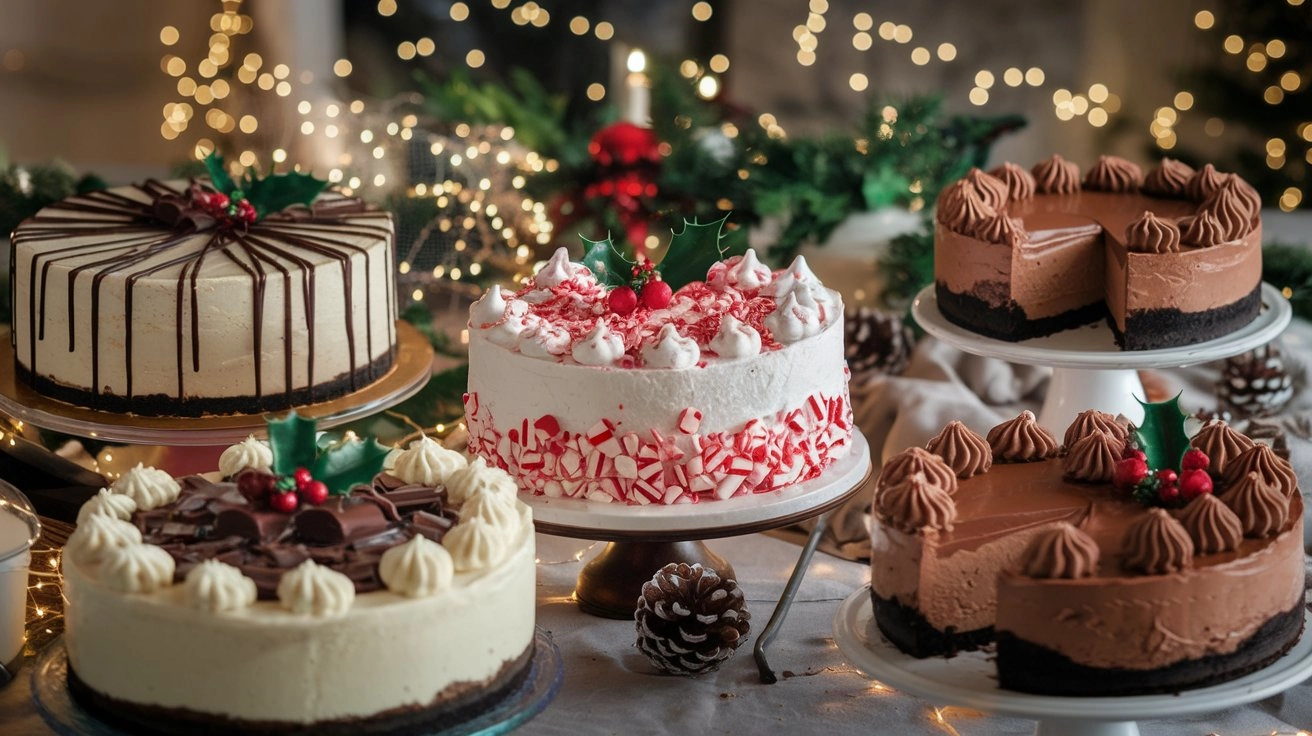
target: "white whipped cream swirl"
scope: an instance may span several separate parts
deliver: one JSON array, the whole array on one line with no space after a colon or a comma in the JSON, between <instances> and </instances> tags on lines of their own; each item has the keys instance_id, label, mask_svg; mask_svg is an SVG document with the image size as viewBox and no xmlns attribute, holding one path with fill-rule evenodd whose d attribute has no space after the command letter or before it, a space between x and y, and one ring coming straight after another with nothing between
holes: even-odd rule
<instances>
[{"instance_id":1,"label":"white whipped cream swirl","mask_svg":"<svg viewBox=\"0 0 1312 736\"><path fill-rule=\"evenodd\" d=\"M518 494L518 488L513 479L506 471L488 465L483 457L477 457L464 468L452 473L446 482L449 503L459 506L472 496L485 491L495 492L513 498Z\"/></svg>"},{"instance_id":2,"label":"white whipped cream swirl","mask_svg":"<svg viewBox=\"0 0 1312 736\"><path fill-rule=\"evenodd\" d=\"M135 467L113 482L110 488L113 492L127 495L135 501L139 510L150 510L171 503L177 499L180 493L180 485L167 473L152 467L145 467L139 462Z\"/></svg>"},{"instance_id":3,"label":"white whipped cream swirl","mask_svg":"<svg viewBox=\"0 0 1312 736\"><path fill-rule=\"evenodd\" d=\"M544 320L520 333L517 344L519 352L524 356L540 359L553 360L571 351L571 339L568 331L564 328Z\"/></svg>"},{"instance_id":4,"label":"white whipped cream swirl","mask_svg":"<svg viewBox=\"0 0 1312 736\"><path fill-rule=\"evenodd\" d=\"M408 597L424 597L431 596L450 586L454 575L454 565L451 554L442 546L421 535L416 535L405 543L391 548L382 555L379 568L379 575L386 587L393 592Z\"/></svg>"},{"instance_id":5,"label":"white whipped cream swirl","mask_svg":"<svg viewBox=\"0 0 1312 736\"><path fill-rule=\"evenodd\" d=\"M770 330L775 340L783 345L796 342L819 333L821 328L819 316L819 308L806 285L800 285L783 299L774 312L767 316L764 321L765 326Z\"/></svg>"},{"instance_id":6,"label":"white whipped cream swirl","mask_svg":"<svg viewBox=\"0 0 1312 736\"><path fill-rule=\"evenodd\" d=\"M408 448L398 453L394 459L391 474L406 483L432 487L446 483L452 474L466 466L468 461L458 452L448 449L429 437L424 436L408 444Z\"/></svg>"},{"instance_id":7,"label":"white whipped cream swirl","mask_svg":"<svg viewBox=\"0 0 1312 736\"><path fill-rule=\"evenodd\" d=\"M749 248L744 255L732 257L712 266L708 273L707 284L712 288L722 291L728 287L733 287L743 291L754 291L769 285L773 278L770 268L760 262L754 250Z\"/></svg>"},{"instance_id":8,"label":"white whipped cream swirl","mask_svg":"<svg viewBox=\"0 0 1312 736\"><path fill-rule=\"evenodd\" d=\"M505 316L507 301L503 298L500 286L493 284L483 296L471 305L469 325L480 329L499 321Z\"/></svg>"},{"instance_id":9,"label":"white whipped cream swirl","mask_svg":"<svg viewBox=\"0 0 1312 736\"><path fill-rule=\"evenodd\" d=\"M142 536L139 529L127 521L103 514L93 514L80 522L64 547L65 554L78 563L93 564L101 561L110 550L118 548L141 544Z\"/></svg>"},{"instance_id":10,"label":"white whipped cream swirl","mask_svg":"<svg viewBox=\"0 0 1312 736\"><path fill-rule=\"evenodd\" d=\"M99 572L99 580L110 589L125 593L149 593L172 585L176 564L172 556L160 547L149 544L133 544L108 550L105 554Z\"/></svg>"},{"instance_id":11,"label":"white whipped cream swirl","mask_svg":"<svg viewBox=\"0 0 1312 736\"><path fill-rule=\"evenodd\" d=\"M80 507L77 518L78 525L83 524L89 516L102 515L128 522L137 508L135 501L127 495L115 493L106 488L101 490Z\"/></svg>"},{"instance_id":12,"label":"white whipped cream swirl","mask_svg":"<svg viewBox=\"0 0 1312 736\"><path fill-rule=\"evenodd\" d=\"M549 289L560 285L579 274L583 267L570 262L567 248L559 247L536 274L533 281L535 287L541 289Z\"/></svg>"},{"instance_id":13,"label":"white whipped cream swirl","mask_svg":"<svg viewBox=\"0 0 1312 736\"><path fill-rule=\"evenodd\" d=\"M248 436L245 440L224 450L219 459L218 465L221 475L226 478L232 478L243 470L250 469L262 472L270 472L273 459L271 450L268 445L252 436Z\"/></svg>"},{"instance_id":14,"label":"white whipped cream swirl","mask_svg":"<svg viewBox=\"0 0 1312 736\"><path fill-rule=\"evenodd\" d=\"M214 613L242 610L252 605L257 600L257 586L252 579L244 575L240 569L215 559L207 559L195 566L185 576L183 590L186 601L193 608Z\"/></svg>"},{"instance_id":15,"label":"white whipped cream swirl","mask_svg":"<svg viewBox=\"0 0 1312 736\"><path fill-rule=\"evenodd\" d=\"M297 614L320 616L337 616L346 613L352 605L355 594L354 584L345 574L320 566L308 559L297 567L284 573L277 587L277 596L283 607Z\"/></svg>"}]
</instances>

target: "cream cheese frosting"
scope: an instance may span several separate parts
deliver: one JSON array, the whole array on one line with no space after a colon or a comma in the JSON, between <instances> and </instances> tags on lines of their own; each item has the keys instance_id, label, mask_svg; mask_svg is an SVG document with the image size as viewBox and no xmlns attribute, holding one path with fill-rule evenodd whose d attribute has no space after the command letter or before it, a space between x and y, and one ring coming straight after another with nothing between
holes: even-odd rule
<instances>
[{"instance_id":1,"label":"cream cheese frosting","mask_svg":"<svg viewBox=\"0 0 1312 736\"><path fill-rule=\"evenodd\" d=\"M404 482L432 487L446 483L454 473L466 467L468 463L462 454L446 448L431 438L425 435L411 442L407 448L396 455L392 465L392 474Z\"/></svg>"},{"instance_id":2,"label":"cream cheese frosting","mask_svg":"<svg viewBox=\"0 0 1312 736\"><path fill-rule=\"evenodd\" d=\"M312 560L307 560L296 567L284 573L277 587L278 599L287 610L297 614L327 617L344 615L350 608L355 597L355 586L347 576L339 572L318 565Z\"/></svg>"},{"instance_id":3,"label":"cream cheese frosting","mask_svg":"<svg viewBox=\"0 0 1312 736\"><path fill-rule=\"evenodd\" d=\"M184 577L183 589L187 604L196 609L212 613L233 612L243 610L254 604L257 598L257 588L254 581L242 573L240 569L215 559L207 559L194 566Z\"/></svg>"},{"instance_id":4,"label":"cream cheese frosting","mask_svg":"<svg viewBox=\"0 0 1312 736\"><path fill-rule=\"evenodd\" d=\"M257 439L252 435L241 442L226 448L220 456L218 461L219 471L223 477L234 477L243 470L250 469L262 472L269 472L272 466L273 458L272 452L266 443Z\"/></svg>"},{"instance_id":5,"label":"cream cheese frosting","mask_svg":"<svg viewBox=\"0 0 1312 736\"><path fill-rule=\"evenodd\" d=\"M110 487L111 491L125 495L133 499L138 509L149 510L171 503L178 497L180 486L167 472L138 464L112 483Z\"/></svg>"},{"instance_id":6,"label":"cream cheese frosting","mask_svg":"<svg viewBox=\"0 0 1312 736\"><path fill-rule=\"evenodd\" d=\"M379 568L379 575L389 590L407 597L420 597L431 596L450 587L454 576L454 565L450 554L443 546L417 534L407 542L392 548L383 554Z\"/></svg>"}]
</instances>

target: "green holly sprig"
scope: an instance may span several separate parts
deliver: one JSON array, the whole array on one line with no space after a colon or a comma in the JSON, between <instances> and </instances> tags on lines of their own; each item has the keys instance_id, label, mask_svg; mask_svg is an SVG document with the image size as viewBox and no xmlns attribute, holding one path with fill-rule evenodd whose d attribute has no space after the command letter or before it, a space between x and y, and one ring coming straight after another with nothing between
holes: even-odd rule
<instances>
[{"instance_id":1,"label":"green holly sprig","mask_svg":"<svg viewBox=\"0 0 1312 736\"><path fill-rule=\"evenodd\" d=\"M669 247L659 262L650 266L622 253L609 238L595 242L584 238L587 248L581 261L594 275L599 283L607 287L634 286L634 281L639 280L638 289L650 280L664 281L674 291L689 283L704 280L711 265L728 257L745 253L747 249L746 233L741 228L725 231L728 215L716 221L707 223L685 220L683 230L673 234Z\"/></svg>"},{"instance_id":2,"label":"green holly sprig","mask_svg":"<svg viewBox=\"0 0 1312 736\"><path fill-rule=\"evenodd\" d=\"M301 416L292 410L284 419L272 419L267 422L269 441L273 456L272 471L278 478L295 478L298 469L307 469L311 478L325 483L331 495L347 495L355 485L369 483L381 470L389 449L373 439L339 438L326 435L319 437L315 420Z\"/></svg>"},{"instance_id":3,"label":"green holly sprig","mask_svg":"<svg viewBox=\"0 0 1312 736\"><path fill-rule=\"evenodd\" d=\"M328 186L328 182L299 171L259 176L250 167L239 180L234 180L228 172L222 156L215 152L208 155L203 162L216 191L228 199L221 207L229 217L239 218L251 223L295 205L308 205ZM219 200L209 206L216 206L223 201Z\"/></svg>"}]
</instances>

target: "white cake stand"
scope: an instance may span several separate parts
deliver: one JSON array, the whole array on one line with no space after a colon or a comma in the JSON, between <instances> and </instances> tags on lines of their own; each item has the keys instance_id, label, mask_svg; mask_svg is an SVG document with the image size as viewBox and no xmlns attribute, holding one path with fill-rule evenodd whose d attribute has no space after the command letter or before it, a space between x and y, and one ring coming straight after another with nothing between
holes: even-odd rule
<instances>
[{"instance_id":1,"label":"white cake stand","mask_svg":"<svg viewBox=\"0 0 1312 736\"><path fill-rule=\"evenodd\" d=\"M854 591L840 606L834 617L834 638L840 649L857 668L886 684L919 697L995 713L1038 720L1035 736L1139 736L1137 720L1202 714L1253 702L1282 692L1312 675L1312 636L1305 635L1287 654L1261 671L1218 685L1171 694L1113 697L1075 697L1035 695L999 689L992 654L976 651L948 658L938 657L918 659L902 652L884 638L875 625L869 586Z\"/></svg>"},{"instance_id":2,"label":"white cake stand","mask_svg":"<svg viewBox=\"0 0 1312 736\"><path fill-rule=\"evenodd\" d=\"M1024 364L1053 367L1053 374L1038 421L1049 430L1061 433L1081 410L1094 409L1124 416L1136 423L1142 419L1142 410L1133 397L1146 398L1137 369L1180 367L1229 357L1271 342L1283 332L1292 318L1292 307L1276 288L1264 282L1261 287L1261 311L1255 320L1228 335L1192 345L1152 350L1124 351L1117 347L1110 327L1101 322L1019 342L1009 342L982 336L947 320L938 308L934 285L926 286L914 299L911 312L919 325L929 334L965 352Z\"/></svg>"},{"instance_id":3,"label":"white cake stand","mask_svg":"<svg viewBox=\"0 0 1312 736\"><path fill-rule=\"evenodd\" d=\"M574 595L585 613L615 619L632 619L641 587L663 566L672 562L699 563L727 578L735 577L730 563L709 550L700 540L757 533L812 519L816 520L768 623L757 636L754 651L761 681L768 684L778 681L765 652L782 625L825 528L829 514L856 495L872 472L869 444L860 430L854 430L850 453L834 462L820 477L776 491L702 503L635 506L521 494L519 498L532 508L536 530L544 534L610 542L600 555L583 567Z\"/></svg>"}]
</instances>

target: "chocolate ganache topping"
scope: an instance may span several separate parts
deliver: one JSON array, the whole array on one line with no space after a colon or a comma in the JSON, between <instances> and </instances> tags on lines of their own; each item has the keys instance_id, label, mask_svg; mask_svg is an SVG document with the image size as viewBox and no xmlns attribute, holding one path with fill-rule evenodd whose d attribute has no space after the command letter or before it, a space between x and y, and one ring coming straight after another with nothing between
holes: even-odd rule
<instances>
[{"instance_id":1,"label":"chocolate ganache topping","mask_svg":"<svg viewBox=\"0 0 1312 736\"><path fill-rule=\"evenodd\" d=\"M1249 208L1249 203L1231 186L1222 185L1209 195L1202 207L1202 211L1214 215L1224 231L1226 241L1240 240L1251 231L1253 215ZM1229 181L1235 181L1232 177Z\"/></svg>"},{"instance_id":2,"label":"chocolate ganache topping","mask_svg":"<svg viewBox=\"0 0 1312 736\"><path fill-rule=\"evenodd\" d=\"M1080 438L1070 447L1063 461L1063 475L1068 479L1087 482L1111 482L1114 476L1116 464L1120 458L1125 444L1123 440L1101 431L1096 431Z\"/></svg>"},{"instance_id":3,"label":"chocolate ganache topping","mask_svg":"<svg viewBox=\"0 0 1312 736\"><path fill-rule=\"evenodd\" d=\"M1197 215L1182 221L1182 230L1181 239L1184 244L1202 248L1218 245L1227 241L1226 229L1212 212L1204 209L1199 211Z\"/></svg>"},{"instance_id":4,"label":"chocolate ganache topping","mask_svg":"<svg viewBox=\"0 0 1312 736\"><path fill-rule=\"evenodd\" d=\"M1187 198L1187 187L1195 172L1193 168L1183 162L1170 158L1163 158L1157 167L1146 176L1141 190L1148 194L1165 198Z\"/></svg>"},{"instance_id":5,"label":"chocolate ganache topping","mask_svg":"<svg viewBox=\"0 0 1312 736\"><path fill-rule=\"evenodd\" d=\"M1100 157L1093 167L1088 171L1083 182L1084 188L1092 190L1119 193L1129 193L1137 191L1143 182L1142 170L1138 165L1124 158L1104 155Z\"/></svg>"},{"instance_id":6,"label":"chocolate ganache topping","mask_svg":"<svg viewBox=\"0 0 1312 736\"><path fill-rule=\"evenodd\" d=\"M927 478L923 473L916 472L893 485L880 488L875 498L875 504L878 515L894 527L908 534L913 534L923 528L950 532L956 516L955 503L947 491Z\"/></svg>"},{"instance_id":7,"label":"chocolate ganache topping","mask_svg":"<svg viewBox=\"0 0 1312 736\"><path fill-rule=\"evenodd\" d=\"M1127 249L1132 252L1158 254L1179 252L1181 239L1180 231L1175 224L1157 217L1151 211L1145 211L1142 216L1130 223L1126 228L1125 241Z\"/></svg>"},{"instance_id":8,"label":"chocolate ganache topping","mask_svg":"<svg viewBox=\"0 0 1312 736\"><path fill-rule=\"evenodd\" d=\"M1006 162L988 173L994 177L1005 183L1008 187L1009 199L1014 200L1022 200L1031 198L1034 194L1036 189L1036 183L1033 175L1027 170L1011 162Z\"/></svg>"},{"instance_id":9,"label":"chocolate ganache topping","mask_svg":"<svg viewBox=\"0 0 1312 736\"><path fill-rule=\"evenodd\" d=\"M1186 193L1190 199L1201 202L1207 199L1223 183L1225 175L1217 171L1210 162L1194 173L1186 187Z\"/></svg>"},{"instance_id":10,"label":"chocolate ganache topping","mask_svg":"<svg viewBox=\"0 0 1312 736\"><path fill-rule=\"evenodd\" d=\"M957 477L952 468L938 455L918 447L911 447L891 457L882 468L877 480L877 486L882 488L900 483L913 474L920 473L926 476L930 482L938 486L950 494L955 493L957 489Z\"/></svg>"},{"instance_id":11,"label":"chocolate ganache topping","mask_svg":"<svg viewBox=\"0 0 1312 736\"><path fill-rule=\"evenodd\" d=\"M1057 444L1055 439L1047 430L1040 426L1032 412L1024 410L1018 416L991 429L986 437L996 461L1007 462L1029 462L1042 460L1054 456L1057 451Z\"/></svg>"},{"instance_id":12,"label":"chocolate ganache topping","mask_svg":"<svg viewBox=\"0 0 1312 736\"><path fill-rule=\"evenodd\" d=\"M1238 516L1217 497L1210 493L1198 496L1187 505L1179 514L1178 518L1188 532L1198 554L1211 554L1231 551L1237 548L1243 537L1243 526Z\"/></svg>"},{"instance_id":13,"label":"chocolate ganache topping","mask_svg":"<svg viewBox=\"0 0 1312 736\"><path fill-rule=\"evenodd\" d=\"M1010 218L1000 213L985 219L977 229L976 234L980 239L989 242L1007 245L1014 247L1027 241L1028 235L1019 219Z\"/></svg>"},{"instance_id":14,"label":"chocolate ganache topping","mask_svg":"<svg viewBox=\"0 0 1312 736\"><path fill-rule=\"evenodd\" d=\"M951 468L958 478L963 479L988 471L992 464L992 451L985 439L958 421L952 421L936 436L930 440L926 447L927 451L942 457L945 463Z\"/></svg>"},{"instance_id":15,"label":"chocolate ganache topping","mask_svg":"<svg viewBox=\"0 0 1312 736\"><path fill-rule=\"evenodd\" d=\"M1080 191L1080 177L1078 165L1073 162L1067 161L1055 153L1052 157L1036 165L1032 171L1038 192L1048 194L1070 194Z\"/></svg>"},{"instance_id":16,"label":"chocolate ganache topping","mask_svg":"<svg viewBox=\"0 0 1312 736\"><path fill-rule=\"evenodd\" d=\"M1111 435L1123 443L1127 436L1127 430L1125 426L1116 421L1115 417L1110 414L1095 410L1085 410L1078 414L1072 424L1068 426L1063 438L1063 448L1068 451L1080 438L1095 432L1103 432Z\"/></svg>"},{"instance_id":17,"label":"chocolate ganache topping","mask_svg":"<svg viewBox=\"0 0 1312 736\"><path fill-rule=\"evenodd\" d=\"M1257 191L1246 181L1236 174L1229 174L1222 183L1222 189L1233 191L1240 200L1244 202L1254 223L1258 220L1262 206L1261 198Z\"/></svg>"},{"instance_id":18,"label":"chocolate ganache topping","mask_svg":"<svg viewBox=\"0 0 1312 736\"><path fill-rule=\"evenodd\" d=\"M1021 570L1024 575L1034 578L1057 579L1078 579L1092 576L1096 571L1100 555L1096 542L1088 535L1066 522L1060 522L1053 528L1039 532L1032 539L1021 556Z\"/></svg>"},{"instance_id":19,"label":"chocolate ganache topping","mask_svg":"<svg viewBox=\"0 0 1312 736\"><path fill-rule=\"evenodd\" d=\"M204 339L197 321L198 300L193 278L206 259L227 259L239 264L249 279L249 287L260 305L270 278L286 268L281 261L303 263L312 255L336 260L349 283L356 268L352 257L365 249L351 241L351 236L386 236L391 232L390 215L353 198L329 195L310 206L295 205L250 224L218 227L191 211L192 192L213 193L205 182L192 182L180 189L169 183L150 180L135 186L135 197L113 190L86 193L50 205L28 220L15 237L15 242L63 241L73 236L115 236L77 245L67 245L38 256L33 262L28 310L31 335L46 334L45 303L51 291L47 283L53 265L85 256L89 251L115 264L115 270L129 274L128 285L136 278L153 275L162 268L152 264L163 253L177 253L165 265L177 274L176 344L178 397L184 396L183 379L186 370L199 370ZM252 321L252 353L265 356L284 372L284 386L294 386L295 362L302 361L309 386L326 377L316 375L313 348L295 355L290 339L280 346L266 344L259 320ZM372 335L372 319L366 310L366 335L355 335L353 296L349 288L345 293L347 319L343 325L350 354L373 354L378 336ZM92 346L91 391L101 393L100 314L92 307L89 326ZM127 299L123 355L127 397L133 396L133 319L131 298ZM285 300L283 321L290 326L298 319L291 300ZM266 395L258 362L254 376L256 399ZM36 340L32 341L26 369L37 374ZM99 300L103 281L97 276L92 285L92 304ZM80 269L68 269L67 293L71 294ZM350 390L359 389L366 381L353 370L350 377ZM79 321L68 320L68 344L73 345ZM308 310L314 311L313 289L307 290ZM366 259L364 279L368 280L370 267Z\"/></svg>"},{"instance_id":20,"label":"chocolate ganache topping","mask_svg":"<svg viewBox=\"0 0 1312 736\"><path fill-rule=\"evenodd\" d=\"M1224 480L1227 485L1233 485L1249 473L1257 472L1263 481L1287 498L1293 494L1298 487L1297 477L1288 461L1278 456L1270 446L1254 442L1253 446L1243 451L1225 466Z\"/></svg>"},{"instance_id":21,"label":"chocolate ganache topping","mask_svg":"<svg viewBox=\"0 0 1312 736\"><path fill-rule=\"evenodd\" d=\"M994 210L1000 210L1006 205L1009 194L1009 187L1007 183L973 166L967 173L963 180L970 184L988 207Z\"/></svg>"},{"instance_id":22,"label":"chocolate ganache topping","mask_svg":"<svg viewBox=\"0 0 1312 736\"><path fill-rule=\"evenodd\" d=\"M1230 462L1255 444L1251 439L1230 427L1227 423L1217 420L1204 425L1191 440L1191 445L1206 454L1210 461L1209 470L1215 477L1224 477Z\"/></svg>"},{"instance_id":23,"label":"chocolate ganache topping","mask_svg":"<svg viewBox=\"0 0 1312 736\"><path fill-rule=\"evenodd\" d=\"M1194 553L1194 546L1189 534L1183 525L1162 508L1152 508L1126 528L1123 539L1124 557L1122 564L1127 569L1150 575L1166 574L1181 571L1191 566Z\"/></svg>"},{"instance_id":24,"label":"chocolate ganache topping","mask_svg":"<svg viewBox=\"0 0 1312 736\"><path fill-rule=\"evenodd\" d=\"M455 521L455 513L444 506L445 493L440 489L410 487L385 474L378 475L372 489L358 488L347 496L334 496L320 506L305 506L293 515L256 508L239 492L237 482L211 482L197 475L180 479L181 491L177 501L165 507L133 513L132 522L142 532L143 542L160 546L176 560L175 580L183 581L189 571L207 558L231 565L255 582L260 600L274 600L282 574L308 560L348 576L359 594L383 588L378 569L383 553L419 534L438 542Z\"/></svg>"},{"instance_id":25,"label":"chocolate ganache topping","mask_svg":"<svg viewBox=\"0 0 1312 736\"><path fill-rule=\"evenodd\" d=\"M1263 479L1257 471L1248 473L1237 481L1221 496L1221 500L1236 514L1243 528L1244 536L1252 538L1261 538L1274 535L1280 531L1288 520L1289 504L1288 499L1276 488Z\"/></svg>"}]
</instances>

